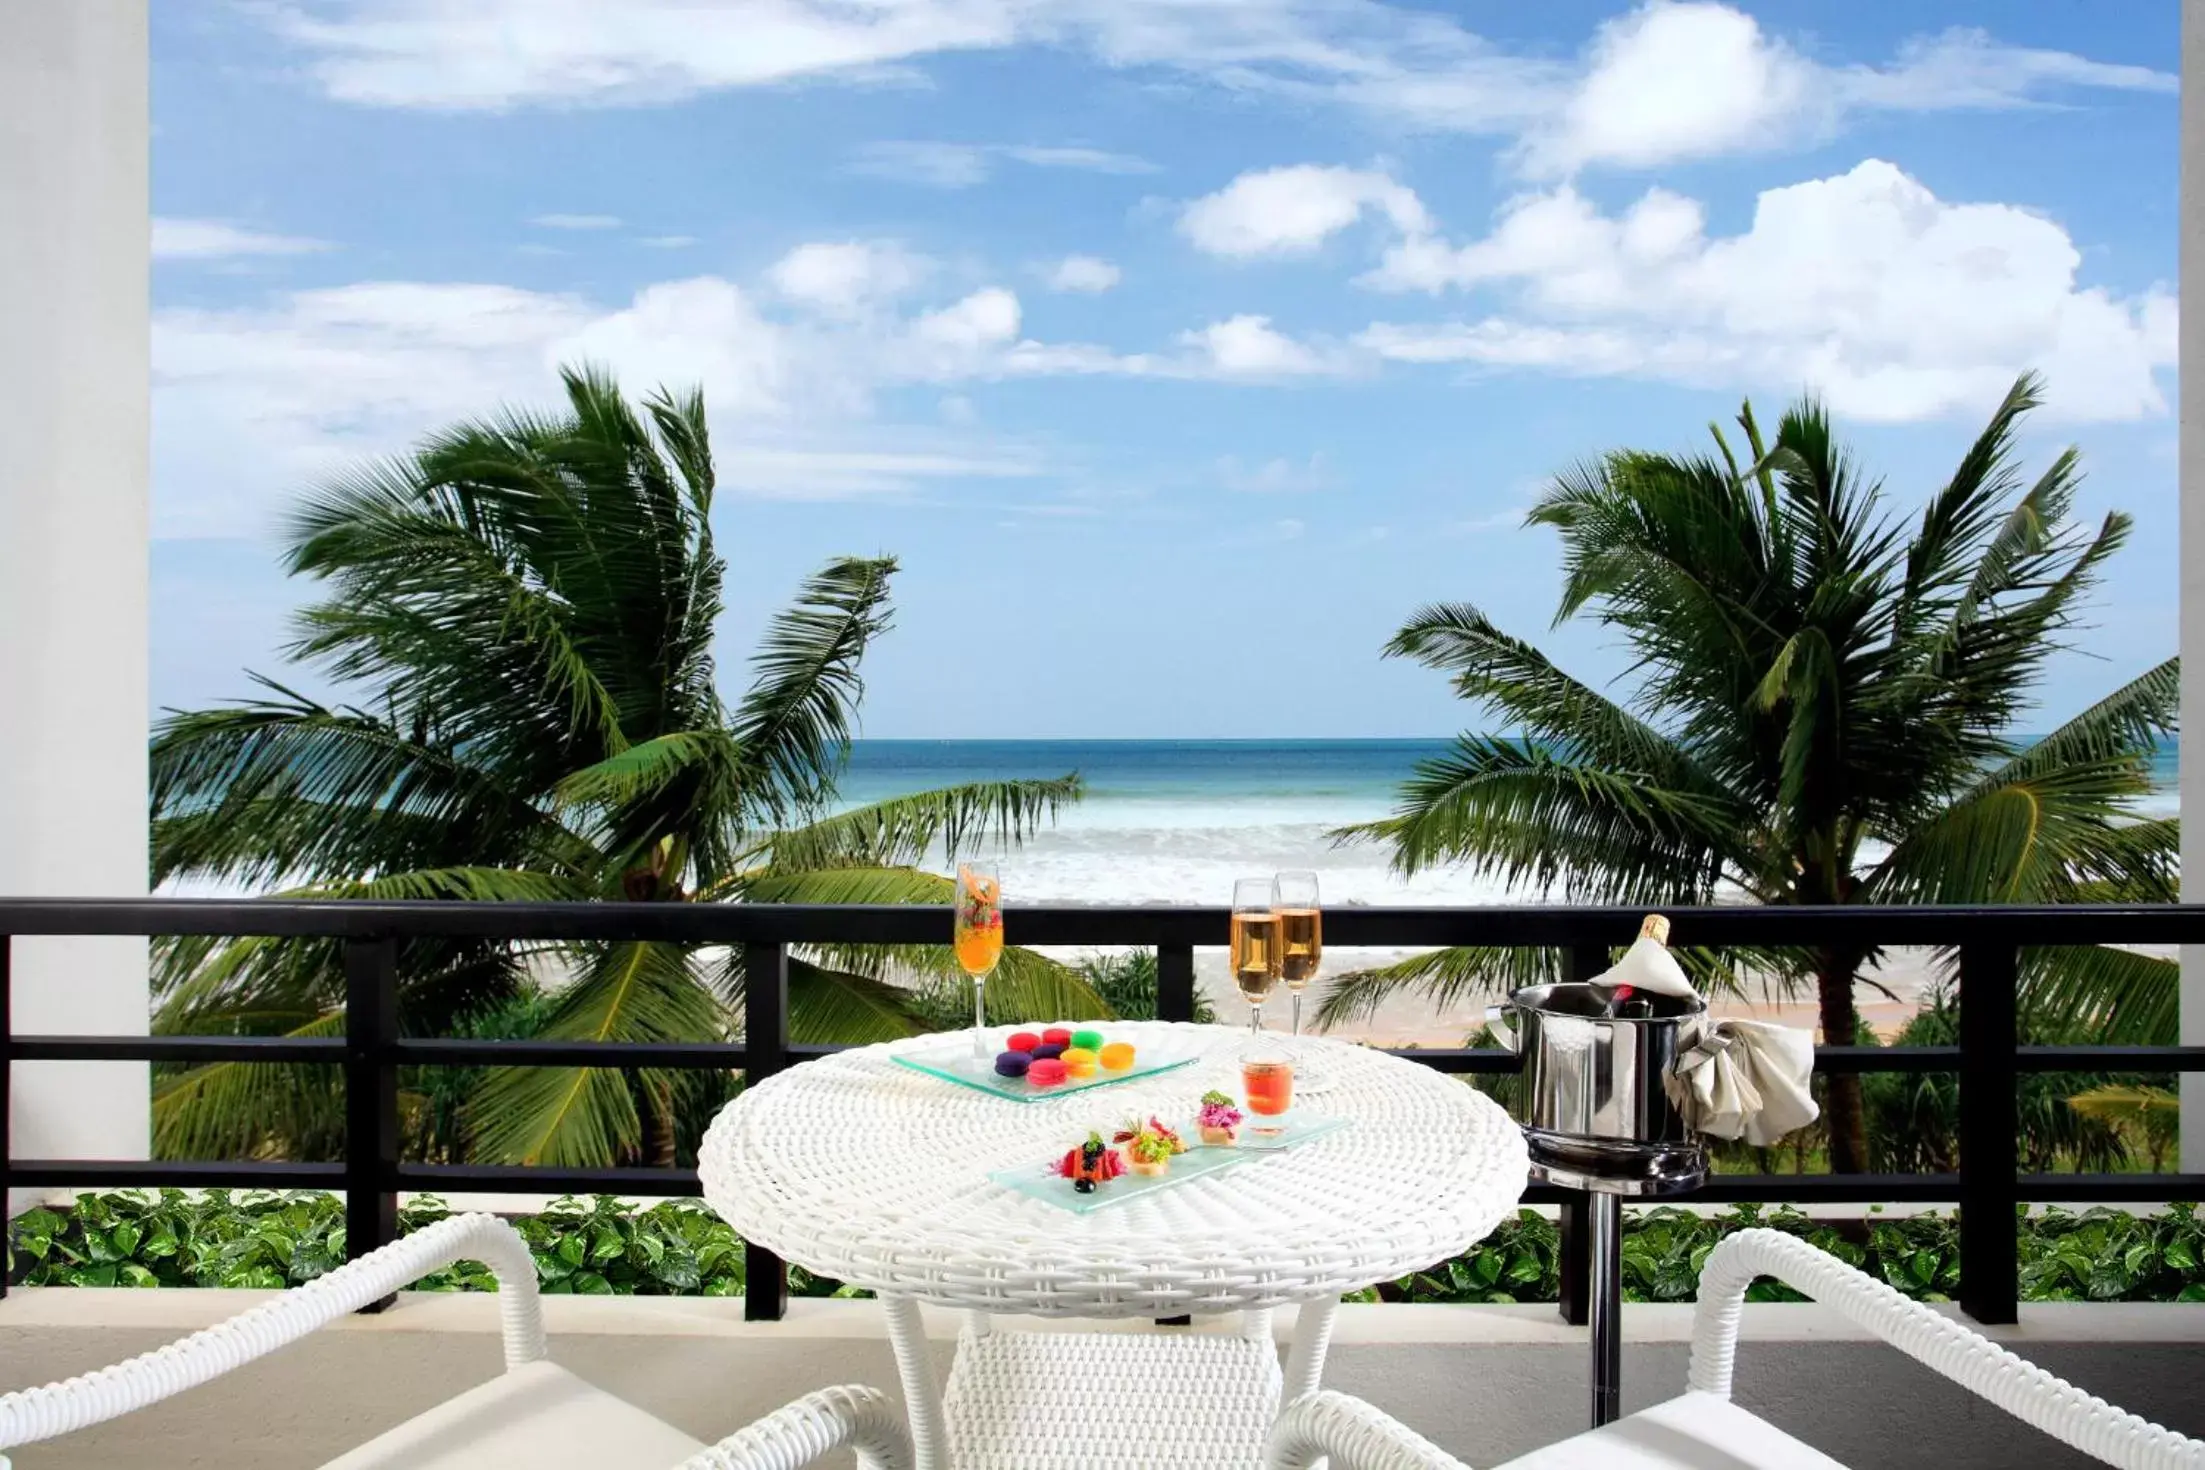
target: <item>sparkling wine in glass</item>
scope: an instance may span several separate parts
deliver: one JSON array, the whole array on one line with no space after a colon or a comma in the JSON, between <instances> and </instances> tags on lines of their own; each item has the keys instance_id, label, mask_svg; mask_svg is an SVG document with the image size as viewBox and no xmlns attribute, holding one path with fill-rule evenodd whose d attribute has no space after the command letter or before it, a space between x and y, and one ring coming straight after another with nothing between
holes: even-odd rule
<instances>
[{"instance_id":1,"label":"sparkling wine in glass","mask_svg":"<svg viewBox=\"0 0 2205 1470\"><path fill-rule=\"evenodd\" d=\"M987 978L999 962L1003 944L999 875L992 863L970 862L959 864L954 904L954 951L959 965L974 982L974 1017L973 1050L976 1063L986 1065L992 1060L985 1036L984 986Z\"/></svg>"},{"instance_id":2,"label":"sparkling wine in glass","mask_svg":"<svg viewBox=\"0 0 2205 1470\"><path fill-rule=\"evenodd\" d=\"M1262 1030L1262 1006L1281 976L1280 922L1272 907L1272 884L1265 879L1247 878L1235 883L1230 935L1230 962L1234 981L1251 1007L1251 1034L1260 1037Z\"/></svg>"},{"instance_id":3,"label":"sparkling wine in glass","mask_svg":"<svg viewBox=\"0 0 2205 1470\"><path fill-rule=\"evenodd\" d=\"M1322 919L1318 875L1313 871L1295 870L1280 872L1274 880L1272 906L1280 925L1280 975L1292 997L1292 1034L1297 1037L1302 1033L1302 996L1319 972L1322 952Z\"/></svg>"}]
</instances>

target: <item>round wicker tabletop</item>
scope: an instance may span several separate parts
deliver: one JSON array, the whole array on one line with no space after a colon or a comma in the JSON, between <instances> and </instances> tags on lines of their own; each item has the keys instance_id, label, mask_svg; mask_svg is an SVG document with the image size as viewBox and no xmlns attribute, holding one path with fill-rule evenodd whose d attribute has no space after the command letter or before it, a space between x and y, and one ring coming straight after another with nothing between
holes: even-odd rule
<instances>
[{"instance_id":1,"label":"round wicker tabletop","mask_svg":"<svg viewBox=\"0 0 2205 1470\"><path fill-rule=\"evenodd\" d=\"M1496 1104L1458 1079L1365 1048L1305 1037L1328 1088L1295 1108L1350 1119L1350 1126L1278 1153L1082 1215L991 1182L991 1172L1030 1165L1037 1172L1086 1134L1135 1113L1185 1119L1210 1087L1238 1094L1237 1053L1246 1035L1235 1028L1114 1022L1103 1028L1152 1055L1187 1048L1198 1055L1192 1066L1031 1104L993 1096L895 1064L896 1051L942 1049L940 1035L851 1050L774 1075L729 1104L707 1132L699 1162L707 1201L743 1235L816 1274L949 1307L1056 1317L1144 1317L1268 1307L1352 1291L1454 1255L1488 1234L1514 1207L1526 1183L1526 1152L1517 1127Z\"/></svg>"}]
</instances>

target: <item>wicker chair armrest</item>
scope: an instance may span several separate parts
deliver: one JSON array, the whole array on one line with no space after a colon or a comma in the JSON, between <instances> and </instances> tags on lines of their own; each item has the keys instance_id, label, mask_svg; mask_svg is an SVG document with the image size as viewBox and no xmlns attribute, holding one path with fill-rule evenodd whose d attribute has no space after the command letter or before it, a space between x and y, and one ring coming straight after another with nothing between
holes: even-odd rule
<instances>
[{"instance_id":1,"label":"wicker chair armrest","mask_svg":"<svg viewBox=\"0 0 2205 1470\"><path fill-rule=\"evenodd\" d=\"M70 1379L0 1395L0 1450L51 1438L152 1405L270 1353L459 1259L483 1260L497 1277L506 1361L509 1369L546 1356L534 1261L524 1241L511 1226L488 1214L470 1214L439 1221L216 1325L126 1361Z\"/></svg>"},{"instance_id":2,"label":"wicker chair armrest","mask_svg":"<svg viewBox=\"0 0 2205 1470\"><path fill-rule=\"evenodd\" d=\"M677 1470L797 1470L836 1450L852 1449L864 1470L911 1470L916 1461L904 1423L885 1393L863 1385L844 1385L813 1392L758 1420L683 1463Z\"/></svg>"},{"instance_id":3,"label":"wicker chair armrest","mask_svg":"<svg viewBox=\"0 0 2205 1470\"><path fill-rule=\"evenodd\" d=\"M1333 1470L1469 1470L1464 1464L1365 1401L1337 1392L1320 1390L1297 1399L1283 1410L1268 1440L1265 1453L1265 1470L1309 1470L1329 1458Z\"/></svg>"},{"instance_id":4,"label":"wicker chair armrest","mask_svg":"<svg viewBox=\"0 0 2205 1470\"><path fill-rule=\"evenodd\" d=\"M1950 1380L2045 1433L2105 1463L2133 1470L2201 1470L2205 1465L2205 1445L2115 1407L2001 1347L1971 1329L1873 1279L1798 1238L1764 1228L1737 1232L1719 1243L1704 1262L1695 1317L1689 1376L1690 1388L1729 1397L1745 1291L1756 1278L1769 1275L1806 1294Z\"/></svg>"}]
</instances>

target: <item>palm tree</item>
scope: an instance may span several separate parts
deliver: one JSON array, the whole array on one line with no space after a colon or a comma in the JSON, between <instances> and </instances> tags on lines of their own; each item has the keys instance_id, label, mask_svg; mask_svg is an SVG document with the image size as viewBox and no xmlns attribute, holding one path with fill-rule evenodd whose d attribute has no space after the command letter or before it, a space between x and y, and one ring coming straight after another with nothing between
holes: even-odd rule
<instances>
[{"instance_id":1,"label":"palm tree","mask_svg":"<svg viewBox=\"0 0 2205 1470\"><path fill-rule=\"evenodd\" d=\"M1767 445L1748 405L1738 418L1751 459L1742 466L1718 428L1715 457L1617 451L1560 476L1526 519L1561 534L1567 576L1556 623L1589 611L1636 657L1635 689L1620 702L1578 681L1468 604L1425 607L1400 629L1386 651L1440 670L1514 736L1466 734L1406 783L1396 814L1342 835L1383 840L1401 872L1460 861L1524 889L1648 907L1738 896L1764 904L2028 902L2175 898L2176 820L2136 818L2154 743L2175 728L2177 664L2164 662L2032 744L2016 738L2045 663L2130 522L2116 513L2091 530L2070 523L2080 461L2071 448L2026 486L2016 460L2015 430L2039 399L2035 378L2023 376L1910 529L1892 512L1811 399L1789 412ZM2024 956L2024 1018L2039 1034L2085 1030L2109 1040L2172 1039L2173 962L2105 947ZM1558 956L1542 951L1449 950L1351 977L1326 998L1323 1020L1356 1016L1402 984L1449 998L1478 988L1557 978ZM1733 956L1745 973L1700 956L1709 973L1814 985L1827 1043L1856 1041L1855 989L1873 952L1837 944L1810 951ZM1858 1077L1829 1078L1831 1166L1857 1172L1866 1158Z\"/></svg>"},{"instance_id":2,"label":"palm tree","mask_svg":"<svg viewBox=\"0 0 2205 1470\"><path fill-rule=\"evenodd\" d=\"M565 372L566 412L466 423L307 497L288 528L288 570L326 583L328 596L302 610L290 657L373 697L363 706L327 706L263 679L266 698L163 718L152 745L153 880L211 879L320 897L691 902L948 903L951 882L918 866L932 854L1021 839L1081 793L1078 777L964 785L836 811L836 783L861 694L860 659L889 623L890 558L838 558L815 572L765 630L742 698L723 704L712 654L724 572L711 527L714 473L701 396L653 395L637 413L605 375ZM634 1041L719 1038L741 1029L742 952L671 943L519 944L415 940L401 948L401 1019L415 1035L473 1027L548 980L556 993L540 1035ZM677 1086L673 1075L540 1067L489 1071L464 1109L478 1158L582 1165L670 1151ZM157 950L158 1026L164 1030L329 1034L341 1029L342 986L334 946L321 942L174 940ZM172 1154L307 1148L336 1129L338 1099L311 1068L203 1067L164 1079L155 1096L157 1141ZM897 977L946 984L957 973L947 947L814 946L789 960L791 1034L803 1041L863 1041L910 1033L920 1016ZM991 988L1021 1014L1107 1015L1093 991L1069 971L1029 953L1009 952Z\"/></svg>"}]
</instances>

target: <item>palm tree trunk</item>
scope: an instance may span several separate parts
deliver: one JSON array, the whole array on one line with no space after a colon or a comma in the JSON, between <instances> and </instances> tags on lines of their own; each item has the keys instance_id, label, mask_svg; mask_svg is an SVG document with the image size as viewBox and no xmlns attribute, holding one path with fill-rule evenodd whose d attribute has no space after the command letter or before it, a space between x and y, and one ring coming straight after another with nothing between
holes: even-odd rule
<instances>
[{"instance_id":1,"label":"palm tree trunk","mask_svg":"<svg viewBox=\"0 0 2205 1470\"><path fill-rule=\"evenodd\" d=\"M1832 1173L1865 1173L1868 1154L1865 1132L1865 1111L1860 1074L1847 1071L1826 1076L1826 1129L1829 1142L1829 1165ZM1850 1046L1857 1042L1858 1020L1852 992L1859 959L1853 952L1825 949L1816 953L1815 965L1823 1045Z\"/></svg>"}]
</instances>

